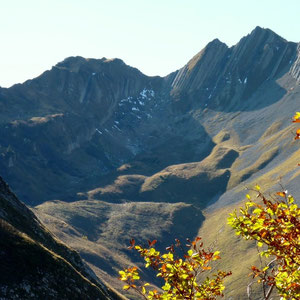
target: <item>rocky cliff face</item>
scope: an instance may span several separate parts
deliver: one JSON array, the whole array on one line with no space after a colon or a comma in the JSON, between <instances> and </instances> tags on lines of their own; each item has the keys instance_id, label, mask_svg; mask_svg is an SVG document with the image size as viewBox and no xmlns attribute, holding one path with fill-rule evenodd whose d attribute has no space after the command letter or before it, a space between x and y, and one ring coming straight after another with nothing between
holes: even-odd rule
<instances>
[{"instance_id":1,"label":"rocky cliff face","mask_svg":"<svg viewBox=\"0 0 300 300\"><path fill-rule=\"evenodd\" d=\"M219 110L239 110L246 100L250 98L266 81L272 82L288 71L295 58L296 44L288 42L270 30L256 27L249 35L241 39L239 43L233 47L229 48L217 39L210 43L184 66L177 74L172 84L172 94L177 101L183 102L183 107L188 107L198 105L202 107L210 107Z\"/></svg>"},{"instance_id":2,"label":"rocky cliff face","mask_svg":"<svg viewBox=\"0 0 300 300\"><path fill-rule=\"evenodd\" d=\"M297 47L297 52L295 61L290 70L290 74L299 82L300 82L300 42Z\"/></svg>"}]
</instances>

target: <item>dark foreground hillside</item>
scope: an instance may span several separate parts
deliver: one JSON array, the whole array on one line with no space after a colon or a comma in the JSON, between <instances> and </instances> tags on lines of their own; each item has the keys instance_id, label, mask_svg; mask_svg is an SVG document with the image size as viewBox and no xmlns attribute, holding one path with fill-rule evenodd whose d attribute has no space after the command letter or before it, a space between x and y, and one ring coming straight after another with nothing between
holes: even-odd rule
<instances>
[{"instance_id":1,"label":"dark foreground hillside","mask_svg":"<svg viewBox=\"0 0 300 300\"><path fill-rule=\"evenodd\" d=\"M78 254L54 238L37 219L31 211L19 201L0 176L0 263L1 267L0 276L0 299L99 299L103 300L114 299L122 299L93 278L92 272L87 270Z\"/></svg>"}]
</instances>

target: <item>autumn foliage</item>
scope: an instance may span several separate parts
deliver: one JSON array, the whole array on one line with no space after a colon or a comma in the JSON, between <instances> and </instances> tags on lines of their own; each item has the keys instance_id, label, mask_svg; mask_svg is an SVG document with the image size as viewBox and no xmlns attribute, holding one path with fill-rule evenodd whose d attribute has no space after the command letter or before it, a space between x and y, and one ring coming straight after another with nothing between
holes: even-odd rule
<instances>
[{"instance_id":1,"label":"autumn foliage","mask_svg":"<svg viewBox=\"0 0 300 300\"><path fill-rule=\"evenodd\" d=\"M228 219L228 223L236 230L236 234L240 235L247 240L255 240L260 249L260 256L269 258L269 262L262 266L252 266L253 277L263 284L264 289L264 299L269 299L274 286L283 299L300 299L300 210L292 196L287 194L287 191L278 192L274 197L267 199L265 195L260 192L260 187L256 185L256 197L260 202L252 200L249 194L247 194L248 201L244 208L240 208L239 216L236 211L232 213Z\"/></svg>"},{"instance_id":2,"label":"autumn foliage","mask_svg":"<svg viewBox=\"0 0 300 300\"><path fill-rule=\"evenodd\" d=\"M292 122L295 123L300 123L300 112L296 112L296 113L293 118ZM300 139L300 129L299 127L296 131L295 140Z\"/></svg>"},{"instance_id":3,"label":"autumn foliage","mask_svg":"<svg viewBox=\"0 0 300 300\"><path fill-rule=\"evenodd\" d=\"M220 259L219 251L213 252L204 250L200 236L193 241L188 240L188 244L183 246L180 241L176 238L176 244L166 248L167 252L162 254L154 248L156 241L149 241L148 247L143 247L135 244L134 240L131 240L131 245L129 248L136 250L145 259L145 267L154 269L157 273L157 277L163 278L164 284L159 292L157 289L149 289L149 284L136 284L140 279L139 273L137 267L129 268L119 272L121 281L125 281L124 290L133 289L145 299L202 299L213 300L218 296L222 296L224 288L223 279L232 273L220 271L210 277L206 277L203 281L199 282L199 275L211 269L210 262ZM188 250L182 258L176 256L176 251L179 247L182 251L185 246Z\"/></svg>"}]
</instances>

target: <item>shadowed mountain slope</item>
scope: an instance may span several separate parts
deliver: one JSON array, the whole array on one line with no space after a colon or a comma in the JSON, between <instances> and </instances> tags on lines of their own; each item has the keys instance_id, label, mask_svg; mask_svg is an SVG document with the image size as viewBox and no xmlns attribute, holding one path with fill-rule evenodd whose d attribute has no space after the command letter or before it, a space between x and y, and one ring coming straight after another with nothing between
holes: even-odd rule
<instances>
[{"instance_id":1,"label":"shadowed mountain slope","mask_svg":"<svg viewBox=\"0 0 300 300\"><path fill-rule=\"evenodd\" d=\"M91 271L87 269L77 252L69 248L56 239L38 220L35 216L25 205L21 203L9 189L0 176L0 250L1 271L0 273L0 295L1 299L15 299L19 298L24 299L68 299L72 298L77 299L122 299L102 284Z\"/></svg>"}]
</instances>

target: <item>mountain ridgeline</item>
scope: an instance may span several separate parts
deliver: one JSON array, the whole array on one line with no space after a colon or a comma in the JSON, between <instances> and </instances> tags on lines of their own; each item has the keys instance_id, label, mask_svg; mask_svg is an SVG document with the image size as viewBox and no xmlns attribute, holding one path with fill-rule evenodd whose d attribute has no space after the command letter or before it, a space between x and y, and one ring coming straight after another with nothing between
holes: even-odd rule
<instances>
[{"instance_id":1,"label":"mountain ridgeline","mask_svg":"<svg viewBox=\"0 0 300 300\"><path fill-rule=\"evenodd\" d=\"M289 42L270 30L257 27L234 46L230 47L216 39L211 42L180 69L165 77L150 77L127 65L121 59L88 59L80 57L69 57L38 77L8 88L0 88L0 173L21 200L27 204L56 236L77 250L98 277L119 289L120 283L116 280L118 270L138 259L125 248L129 239L133 237L138 241L155 238L162 241L161 250L175 238L192 237L198 233L210 239L223 231L226 236L226 215L244 196L244 187L258 182L268 191L279 176L294 194L299 192L299 172L296 168L299 145L292 138L291 116L300 108L300 44ZM244 285L242 273L237 272L229 283L227 296L242 299L246 293L239 287ZM247 250L241 242L237 242L235 258ZM218 245L225 250L234 242L228 238ZM233 253L229 250L228 264Z\"/></svg>"},{"instance_id":2,"label":"mountain ridgeline","mask_svg":"<svg viewBox=\"0 0 300 300\"><path fill-rule=\"evenodd\" d=\"M128 66L119 59L85 59L81 57L69 57L37 78L0 91L0 146L2 174L25 203L32 205L53 199L73 200L76 193L97 187L103 180L102 176L121 168L120 173L136 173L143 176L152 175L170 165L200 161L212 151L214 144L201 123L190 115L195 111L203 113L208 110L226 112L257 109L277 101L283 97L285 90L275 81L288 72L299 81L299 46L297 51L297 44L286 41L270 30L257 27L251 34L243 38L237 45L230 48L216 39L210 43L181 69L164 78L146 76L136 69ZM258 92L270 88L276 91L273 96L259 102L253 100ZM131 171L123 165L127 163L131 164Z\"/></svg>"}]
</instances>

